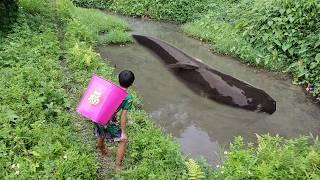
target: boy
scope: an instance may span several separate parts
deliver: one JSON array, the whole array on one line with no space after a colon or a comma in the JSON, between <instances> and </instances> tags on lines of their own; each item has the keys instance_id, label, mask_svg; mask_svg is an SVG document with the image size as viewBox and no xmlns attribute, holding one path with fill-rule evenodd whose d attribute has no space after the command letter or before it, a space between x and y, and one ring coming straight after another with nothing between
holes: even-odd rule
<instances>
[{"instance_id":1,"label":"boy","mask_svg":"<svg viewBox=\"0 0 320 180\"><path fill-rule=\"evenodd\" d=\"M112 142L119 142L118 148L116 156L115 168L117 171L120 170L121 164L125 151L127 138L126 129L126 124L127 112L131 109L132 105L132 101L133 97L129 94L128 94L112 117L105 126L100 125L95 122L94 128L94 132L97 138L97 147L103 157L107 156L107 150L105 144L105 140L108 140ZM126 89L130 87L133 83L135 79L134 73L128 70L125 70L119 73L119 80L120 86ZM118 121L116 115L121 109L120 125Z\"/></svg>"}]
</instances>

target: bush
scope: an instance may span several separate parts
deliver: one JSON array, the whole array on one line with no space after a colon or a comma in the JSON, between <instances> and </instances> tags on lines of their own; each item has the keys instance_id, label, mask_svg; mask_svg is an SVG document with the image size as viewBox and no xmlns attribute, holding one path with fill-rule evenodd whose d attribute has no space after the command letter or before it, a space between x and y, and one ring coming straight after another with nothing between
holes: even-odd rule
<instances>
[{"instance_id":1,"label":"bush","mask_svg":"<svg viewBox=\"0 0 320 180\"><path fill-rule=\"evenodd\" d=\"M304 137L296 138L298 139L286 140L278 136L273 136L265 135L261 136L257 135L258 139L257 147L252 144L245 144L242 138L238 137L231 145L230 150L227 154L226 159L222 166L218 168L215 174L215 179L320 179L320 144L317 138L314 139L314 143L310 144L308 138Z\"/></svg>"},{"instance_id":2,"label":"bush","mask_svg":"<svg viewBox=\"0 0 320 180\"><path fill-rule=\"evenodd\" d=\"M0 2L0 25L1 23L0 30L0 34L1 36L1 32L7 32L15 21L17 17L18 11L18 4L17 0L5 0Z\"/></svg>"},{"instance_id":3,"label":"bush","mask_svg":"<svg viewBox=\"0 0 320 180\"><path fill-rule=\"evenodd\" d=\"M119 18L112 16L107 15L104 13L100 11L93 9L74 8L76 9L73 13L73 17L74 19L78 19L82 24L88 27L95 33L104 32L108 32L111 30L119 30L123 31L128 29L128 25L126 22Z\"/></svg>"},{"instance_id":4,"label":"bush","mask_svg":"<svg viewBox=\"0 0 320 180\"><path fill-rule=\"evenodd\" d=\"M162 1L142 0L114 0L104 1L106 2L101 4L99 0L75 0L74 3L82 7L88 7L101 8L101 7L105 8L128 15L139 16L146 16L157 19L166 20L172 20L180 22L185 22L190 21L201 16L199 15L208 9L208 2L211 0L200 1L202 0L195 0L191 1L185 0L166 0Z\"/></svg>"},{"instance_id":5,"label":"bush","mask_svg":"<svg viewBox=\"0 0 320 180\"><path fill-rule=\"evenodd\" d=\"M50 2L41 0L19 0L19 3L22 8L29 14L34 15L40 15L45 17L49 17L53 12L51 7Z\"/></svg>"},{"instance_id":6,"label":"bush","mask_svg":"<svg viewBox=\"0 0 320 180\"><path fill-rule=\"evenodd\" d=\"M138 98L134 98L134 107L130 112L128 116L128 133L130 140L123 166L120 176L126 179L152 178L165 179L174 179L187 177L185 165L177 144L169 137L164 135L158 128L154 127L147 115L142 111L138 110L139 104ZM113 68L104 62L104 60L92 50L91 46L97 45L91 39L91 34L105 28L110 32L107 36L107 41L114 42L115 40L119 43L118 37L120 34L121 40L128 35L123 32L118 30L128 28L115 22L121 22L115 17L98 14L113 20L113 25L109 21L110 26L91 25L90 21L82 17L97 16L95 13L101 13L95 10L81 10L82 13L76 12L66 26L65 32L66 54L67 65L71 73L72 80L75 84L76 91L79 96L93 73L98 74L117 83L116 78L112 75ZM112 177L116 174L110 173L109 176ZM93 29L92 26L98 27L100 29ZM129 92L135 94L131 89ZM114 37L109 39L110 35ZM152 170L148 167L154 167Z\"/></svg>"},{"instance_id":7,"label":"bush","mask_svg":"<svg viewBox=\"0 0 320 180\"><path fill-rule=\"evenodd\" d=\"M100 37L99 42L101 44L121 44L130 42L134 42L133 41L129 34L125 32L117 30L116 30L109 32L107 35Z\"/></svg>"},{"instance_id":8,"label":"bush","mask_svg":"<svg viewBox=\"0 0 320 180\"><path fill-rule=\"evenodd\" d=\"M318 0L289 1L285 0L274 0L272 1L261 1L255 5L244 22L244 36L254 47L270 54L272 60L290 66L288 70L294 74L295 80L304 83L314 83L317 88L316 92L320 93L320 58L320 20L320 4Z\"/></svg>"},{"instance_id":9,"label":"bush","mask_svg":"<svg viewBox=\"0 0 320 180\"><path fill-rule=\"evenodd\" d=\"M260 65L264 62L266 58L261 55L263 54L251 46L251 44L246 41L232 25L223 21L219 20L216 16L212 15L208 15L198 20L187 24L182 27L183 31L189 35L199 39L206 42L210 43L212 50L220 53L233 56L240 57L243 62L247 63ZM270 67L268 68L274 68L270 64L266 64Z\"/></svg>"},{"instance_id":10,"label":"bush","mask_svg":"<svg viewBox=\"0 0 320 180\"><path fill-rule=\"evenodd\" d=\"M96 8L103 9L107 8L110 4L110 1L112 0L72 0L72 1L76 6L86 8Z\"/></svg>"},{"instance_id":11,"label":"bush","mask_svg":"<svg viewBox=\"0 0 320 180\"><path fill-rule=\"evenodd\" d=\"M0 45L0 91L6 95L0 97L0 179L48 179L52 178L63 179L67 179L71 177L76 177L86 179L96 177L97 164L95 159L95 155L89 144L85 144L81 143L77 133L71 124L70 120L74 118L69 111L71 100L68 96L64 88L64 75L59 62L60 47L55 27L55 22L51 18L47 19L46 17L54 14L52 6L47 6L48 9L44 10L42 5L49 5L49 1L31 1L37 4L32 4L24 0L22 5L26 5L21 10L18 21L24 23L16 23L13 29ZM41 14L45 12L49 14Z\"/></svg>"}]
</instances>

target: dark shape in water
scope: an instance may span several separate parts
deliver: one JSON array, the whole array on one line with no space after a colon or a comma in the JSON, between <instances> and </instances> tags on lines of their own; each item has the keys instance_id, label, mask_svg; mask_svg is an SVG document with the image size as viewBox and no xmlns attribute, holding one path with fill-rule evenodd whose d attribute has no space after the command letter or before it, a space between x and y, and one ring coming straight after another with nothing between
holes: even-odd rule
<instances>
[{"instance_id":1,"label":"dark shape in water","mask_svg":"<svg viewBox=\"0 0 320 180\"><path fill-rule=\"evenodd\" d=\"M169 69L187 85L191 89L196 93L200 95L205 96L218 102L254 111L262 111L271 114L276 111L276 101L265 92L233 77L222 73L186 54L182 51L160 40L154 38L141 35L132 35L140 44L149 48L155 53L168 65Z\"/></svg>"}]
</instances>

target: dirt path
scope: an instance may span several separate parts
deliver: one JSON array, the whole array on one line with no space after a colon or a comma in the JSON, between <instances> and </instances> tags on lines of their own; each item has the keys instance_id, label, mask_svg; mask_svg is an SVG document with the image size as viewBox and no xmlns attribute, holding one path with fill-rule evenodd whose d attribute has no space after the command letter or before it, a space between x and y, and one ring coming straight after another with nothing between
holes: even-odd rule
<instances>
[{"instance_id":1,"label":"dirt path","mask_svg":"<svg viewBox=\"0 0 320 180\"><path fill-rule=\"evenodd\" d=\"M93 152L91 153L95 153L98 165L97 175L98 179L110 179L110 169L108 169L114 160L100 157L96 150L96 145L95 138L93 135L92 123L78 114L73 107L76 107L78 101L81 97L82 93L78 86L73 79L70 71L67 64L66 57L67 59L66 52L64 34L65 34L64 29L64 24L60 21L56 11L55 11L56 23L58 28L57 31L57 37L59 38L60 48L60 56L59 54L60 65L63 72L63 80L62 84L68 95L70 99L71 107L72 107L69 111L72 118L71 122L73 127L79 135L79 141L82 143L89 143L92 148ZM52 2L56 10L56 0Z\"/></svg>"}]
</instances>

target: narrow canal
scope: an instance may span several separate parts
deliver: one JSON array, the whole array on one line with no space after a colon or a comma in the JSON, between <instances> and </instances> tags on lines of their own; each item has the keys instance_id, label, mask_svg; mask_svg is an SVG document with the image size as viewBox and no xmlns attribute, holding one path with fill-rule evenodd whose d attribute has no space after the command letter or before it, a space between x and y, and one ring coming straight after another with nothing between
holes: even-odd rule
<instances>
[{"instance_id":1,"label":"narrow canal","mask_svg":"<svg viewBox=\"0 0 320 180\"><path fill-rule=\"evenodd\" d=\"M142 98L145 110L149 113L154 122L166 132L172 134L180 145L183 153L195 157L201 155L205 157L210 164L214 165L218 163L218 158L217 153L219 146L224 146L229 144L233 140L234 136L242 136L249 141L254 141L256 133L261 134L265 133L276 134L286 137L297 137L300 135L307 135L310 133L318 133L320 130L320 108L307 98L300 87L292 85L290 80L284 80L283 76L274 73L260 72L241 63L238 60L227 57L212 54L207 46L198 41L188 37L180 31L179 27L173 24L140 19L126 18L129 23L133 33L151 36L165 41L182 50L188 54L201 60L205 63L222 72L249 83L250 84L265 91L277 101L277 110L273 115L252 112L219 104L213 101L197 95L190 90L168 71L159 58L151 52L136 43L125 47L113 46L103 46L98 49L102 57L108 60L112 65L116 66L116 73L124 69L131 69L136 75L135 89Z\"/></svg>"}]
</instances>

